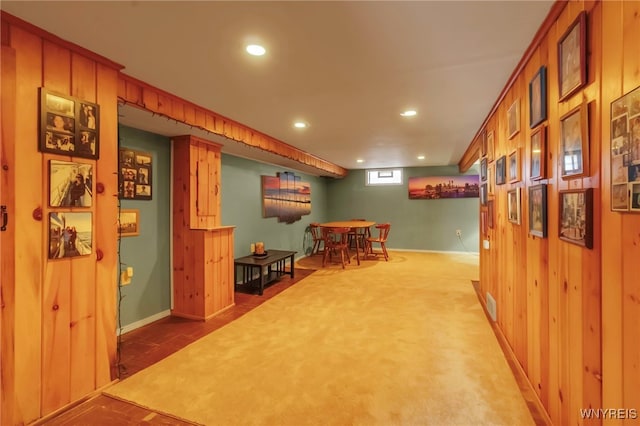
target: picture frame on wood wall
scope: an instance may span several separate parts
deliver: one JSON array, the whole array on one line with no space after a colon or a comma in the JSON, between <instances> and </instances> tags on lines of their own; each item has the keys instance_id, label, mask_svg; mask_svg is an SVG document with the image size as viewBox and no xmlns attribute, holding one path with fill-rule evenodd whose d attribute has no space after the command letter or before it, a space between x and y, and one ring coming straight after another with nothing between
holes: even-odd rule
<instances>
[{"instance_id":1,"label":"picture frame on wood wall","mask_svg":"<svg viewBox=\"0 0 640 426\"><path fill-rule=\"evenodd\" d=\"M513 188L507 192L507 198L508 218L509 222L519 225L521 222L521 205L520 188Z\"/></svg>"},{"instance_id":2,"label":"picture frame on wood wall","mask_svg":"<svg viewBox=\"0 0 640 426\"><path fill-rule=\"evenodd\" d=\"M593 188L582 189L562 190L559 193L559 238L564 241L591 249L593 246Z\"/></svg>"},{"instance_id":3,"label":"picture frame on wood wall","mask_svg":"<svg viewBox=\"0 0 640 426\"><path fill-rule=\"evenodd\" d=\"M494 227L494 200L491 199L487 201L487 211L488 225L489 229L493 229Z\"/></svg>"},{"instance_id":4,"label":"picture frame on wood wall","mask_svg":"<svg viewBox=\"0 0 640 426\"><path fill-rule=\"evenodd\" d=\"M508 170L509 170L508 174L510 183L515 183L521 181L521 175L520 152L520 148L515 148L517 149L512 150L508 157Z\"/></svg>"},{"instance_id":5,"label":"picture frame on wood wall","mask_svg":"<svg viewBox=\"0 0 640 426\"><path fill-rule=\"evenodd\" d=\"M487 137L486 135L487 143L487 160L490 162L494 161L494 152L495 146L494 135L494 131L492 130L487 132Z\"/></svg>"},{"instance_id":6,"label":"picture frame on wood wall","mask_svg":"<svg viewBox=\"0 0 640 426\"><path fill-rule=\"evenodd\" d=\"M49 160L49 205L52 207L91 207L92 203L93 185L92 186L93 174L93 165L88 163L72 162L56 160Z\"/></svg>"},{"instance_id":7,"label":"picture frame on wood wall","mask_svg":"<svg viewBox=\"0 0 640 426\"><path fill-rule=\"evenodd\" d=\"M506 183L506 156L503 155L496 160L496 185L502 185Z\"/></svg>"},{"instance_id":8,"label":"picture frame on wood wall","mask_svg":"<svg viewBox=\"0 0 640 426\"><path fill-rule=\"evenodd\" d=\"M561 177L564 179L570 179L589 175L589 139L587 106L583 104L566 113L560 119L560 132L561 142L560 147Z\"/></svg>"},{"instance_id":9,"label":"picture frame on wood wall","mask_svg":"<svg viewBox=\"0 0 640 426\"><path fill-rule=\"evenodd\" d=\"M547 237L547 184L540 184L529 187L529 234L543 238Z\"/></svg>"},{"instance_id":10,"label":"picture frame on wood wall","mask_svg":"<svg viewBox=\"0 0 640 426\"><path fill-rule=\"evenodd\" d=\"M633 191L637 187L636 183L640 183L640 86L611 102L611 154L610 158L611 164L610 170L611 176L611 210L622 212L639 212L638 208L634 208L632 204L637 203L637 199L633 197Z\"/></svg>"},{"instance_id":11,"label":"picture frame on wood wall","mask_svg":"<svg viewBox=\"0 0 640 426\"><path fill-rule=\"evenodd\" d=\"M48 259L56 259L69 258L88 255L92 253L92 212L49 212L49 242Z\"/></svg>"},{"instance_id":12,"label":"picture frame on wood wall","mask_svg":"<svg viewBox=\"0 0 640 426\"><path fill-rule=\"evenodd\" d=\"M507 112L508 137L508 139L511 139L520 132L520 99L518 98L512 103Z\"/></svg>"},{"instance_id":13,"label":"picture frame on wood wall","mask_svg":"<svg viewBox=\"0 0 640 426\"><path fill-rule=\"evenodd\" d=\"M487 138L487 131L483 130L480 135L480 158L482 158L486 157L488 153Z\"/></svg>"},{"instance_id":14,"label":"picture frame on wood wall","mask_svg":"<svg viewBox=\"0 0 640 426\"><path fill-rule=\"evenodd\" d=\"M51 91L43 87L40 89L40 103L39 138L38 149L42 152L92 159L99 159L99 105Z\"/></svg>"},{"instance_id":15,"label":"picture frame on wood wall","mask_svg":"<svg viewBox=\"0 0 640 426\"><path fill-rule=\"evenodd\" d=\"M559 101L563 101L567 99L575 93L586 84L587 80L586 55L587 16L585 11L581 11L558 41L558 71Z\"/></svg>"},{"instance_id":16,"label":"picture frame on wood wall","mask_svg":"<svg viewBox=\"0 0 640 426\"><path fill-rule=\"evenodd\" d=\"M487 180L488 174L488 161L486 157L481 159L480 164L480 177L483 182Z\"/></svg>"},{"instance_id":17,"label":"picture frame on wood wall","mask_svg":"<svg viewBox=\"0 0 640 426\"><path fill-rule=\"evenodd\" d=\"M547 117L546 72L546 66L541 66L532 79L529 84L529 94L530 128L533 128L544 121Z\"/></svg>"},{"instance_id":18,"label":"picture frame on wood wall","mask_svg":"<svg viewBox=\"0 0 640 426\"><path fill-rule=\"evenodd\" d=\"M543 125L532 131L531 135L529 155L530 161L530 179L534 181L546 178L546 132L546 126Z\"/></svg>"},{"instance_id":19,"label":"picture frame on wood wall","mask_svg":"<svg viewBox=\"0 0 640 426\"><path fill-rule=\"evenodd\" d=\"M487 187L489 196L493 196L495 192L495 167L494 163L492 163L488 165L487 172L487 182L488 186Z\"/></svg>"},{"instance_id":20,"label":"picture frame on wood wall","mask_svg":"<svg viewBox=\"0 0 640 426\"><path fill-rule=\"evenodd\" d=\"M488 186L486 182L480 185L480 202L483 206L487 204L488 198Z\"/></svg>"}]
</instances>

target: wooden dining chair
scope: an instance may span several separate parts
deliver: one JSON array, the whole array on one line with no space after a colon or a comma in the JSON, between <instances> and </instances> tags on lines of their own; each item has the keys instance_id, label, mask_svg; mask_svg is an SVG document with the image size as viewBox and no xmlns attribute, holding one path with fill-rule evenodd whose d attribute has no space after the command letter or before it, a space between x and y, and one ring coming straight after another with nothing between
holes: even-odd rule
<instances>
[{"instance_id":1,"label":"wooden dining chair","mask_svg":"<svg viewBox=\"0 0 640 426\"><path fill-rule=\"evenodd\" d=\"M353 228L349 231L348 240L350 248L356 248L356 240L357 238L357 243L365 254L366 238L371 236L370 230L367 226L367 228ZM356 219L351 219L351 221L367 221L363 218L354 218Z\"/></svg>"},{"instance_id":2,"label":"wooden dining chair","mask_svg":"<svg viewBox=\"0 0 640 426\"><path fill-rule=\"evenodd\" d=\"M314 222L309 225L312 238L313 242L313 246L312 248L311 255L323 253L324 251L324 241L319 223Z\"/></svg>"},{"instance_id":3,"label":"wooden dining chair","mask_svg":"<svg viewBox=\"0 0 640 426\"><path fill-rule=\"evenodd\" d=\"M324 243L323 267L325 266L327 259L331 262L333 254L340 254L341 261L343 270L345 267L345 261L350 263L349 249L348 244L348 235L351 228L343 227L337 227L333 228L329 227L323 227L322 232Z\"/></svg>"},{"instance_id":4,"label":"wooden dining chair","mask_svg":"<svg viewBox=\"0 0 640 426\"><path fill-rule=\"evenodd\" d=\"M382 254L387 262L388 260L388 253L385 245L387 240L391 225L390 223L383 223L374 226L379 230L378 237L370 237L366 238L365 248L366 246L365 255L376 255ZM380 244L381 252L373 252L373 246L374 242Z\"/></svg>"}]
</instances>

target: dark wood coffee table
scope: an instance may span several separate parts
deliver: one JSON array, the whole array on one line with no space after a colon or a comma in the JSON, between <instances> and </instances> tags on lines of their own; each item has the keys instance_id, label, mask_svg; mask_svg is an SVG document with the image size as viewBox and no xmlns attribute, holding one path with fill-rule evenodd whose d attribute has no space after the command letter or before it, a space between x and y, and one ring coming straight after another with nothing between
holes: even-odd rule
<instances>
[{"instance_id":1,"label":"dark wood coffee table","mask_svg":"<svg viewBox=\"0 0 640 426\"><path fill-rule=\"evenodd\" d=\"M294 255L298 252L292 251L274 250L267 250L266 256L251 255L235 259L234 262L234 283L236 287L248 284L258 286L259 295L263 294L265 285L285 274L289 274L293 279L294 275ZM241 284L238 283L238 266L242 266L242 280ZM285 270L287 259L289 262L289 271ZM258 278L254 277L256 270L259 274Z\"/></svg>"}]
</instances>

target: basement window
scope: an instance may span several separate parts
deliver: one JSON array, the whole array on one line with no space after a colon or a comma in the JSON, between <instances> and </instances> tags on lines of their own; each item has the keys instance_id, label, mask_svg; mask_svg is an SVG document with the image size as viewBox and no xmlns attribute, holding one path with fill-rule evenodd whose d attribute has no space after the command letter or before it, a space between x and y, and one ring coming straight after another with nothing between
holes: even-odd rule
<instances>
[{"instance_id":1,"label":"basement window","mask_svg":"<svg viewBox=\"0 0 640 426\"><path fill-rule=\"evenodd\" d=\"M402 169L379 169L377 170L366 170L366 186L383 185L402 185Z\"/></svg>"}]
</instances>

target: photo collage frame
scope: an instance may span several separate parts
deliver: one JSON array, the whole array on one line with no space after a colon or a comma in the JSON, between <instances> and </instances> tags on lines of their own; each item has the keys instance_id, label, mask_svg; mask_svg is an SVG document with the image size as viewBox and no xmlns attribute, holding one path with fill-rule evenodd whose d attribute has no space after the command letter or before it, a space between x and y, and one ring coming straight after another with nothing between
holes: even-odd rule
<instances>
[{"instance_id":1,"label":"photo collage frame","mask_svg":"<svg viewBox=\"0 0 640 426\"><path fill-rule=\"evenodd\" d=\"M144 200L152 200L152 164L153 162L151 153L138 151L125 148L120 148L119 153L119 199Z\"/></svg>"}]
</instances>

